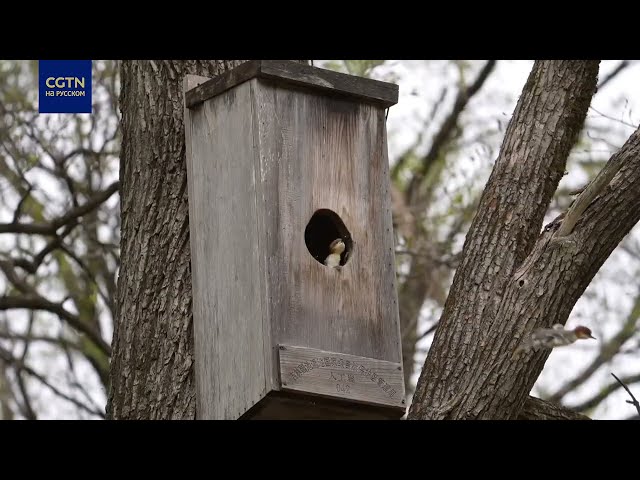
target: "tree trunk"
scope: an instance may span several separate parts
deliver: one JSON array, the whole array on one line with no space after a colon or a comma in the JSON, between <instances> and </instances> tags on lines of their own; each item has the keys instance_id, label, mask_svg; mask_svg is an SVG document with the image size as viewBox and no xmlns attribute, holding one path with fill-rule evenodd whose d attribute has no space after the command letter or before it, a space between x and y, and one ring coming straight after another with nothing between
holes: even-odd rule
<instances>
[{"instance_id":1,"label":"tree trunk","mask_svg":"<svg viewBox=\"0 0 640 480\"><path fill-rule=\"evenodd\" d=\"M555 235L560 219L540 233L545 212L563 174L570 149L582 127L592 96L595 92L599 61L546 61L536 63L525 86L510 123L498 158L465 241L462 257L441 320L418 383L409 418L416 419L517 419L529 392L541 371L548 354L544 352L524 356L517 361L511 360L511 355L523 335L538 327L565 322L571 310L597 270L620 240L638 219L640 209L628 183L614 180L608 191L608 201L601 199L588 209L573 234L561 238ZM639 161L633 155L635 142L626 146L628 163L625 174L634 179L639 175L629 166ZM607 231L595 217L602 208L607 208L610 219L601 219L612 229ZM624 226L615 228L610 220L617 215L615 226L619 221ZM618 207L626 201L627 212Z\"/></svg>"},{"instance_id":2,"label":"tree trunk","mask_svg":"<svg viewBox=\"0 0 640 480\"><path fill-rule=\"evenodd\" d=\"M179 61L123 61L121 67L122 146L120 171L121 187L121 265L119 274L112 360L110 372L111 386L107 407L107 417L114 419L193 419L195 415L195 392L193 374L192 302L187 192L183 114L183 77L188 74L212 77L238 65L240 61Z\"/></svg>"}]
</instances>

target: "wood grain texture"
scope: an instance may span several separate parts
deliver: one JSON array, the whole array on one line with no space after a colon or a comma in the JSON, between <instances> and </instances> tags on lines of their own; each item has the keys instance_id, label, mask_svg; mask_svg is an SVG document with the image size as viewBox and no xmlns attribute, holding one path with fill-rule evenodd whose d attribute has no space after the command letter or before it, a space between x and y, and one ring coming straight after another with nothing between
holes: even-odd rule
<instances>
[{"instance_id":1,"label":"wood grain texture","mask_svg":"<svg viewBox=\"0 0 640 480\"><path fill-rule=\"evenodd\" d=\"M269 79L280 85L284 84L317 91L327 95L333 95L355 99L365 102L373 103L385 108L396 104L398 100L398 85L391 83L341 73L308 65L293 61L275 60L257 60L243 63L235 69L225 73L191 90L186 93L186 104L188 108L193 108L208 99L218 95L242 83L254 78Z\"/></svg>"},{"instance_id":2,"label":"wood grain texture","mask_svg":"<svg viewBox=\"0 0 640 480\"><path fill-rule=\"evenodd\" d=\"M401 364L373 359L315 349L285 345L279 345L279 361L282 390L297 391L310 394L341 398L372 404L390 405L400 407L405 404L404 393L404 382Z\"/></svg>"},{"instance_id":3,"label":"wood grain texture","mask_svg":"<svg viewBox=\"0 0 640 480\"><path fill-rule=\"evenodd\" d=\"M253 125L251 114L251 85L245 83L214 98L189 113L192 159L190 168L191 240L193 256L194 332L196 363L197 412L200 419L236 419L266 394L263 343L263 318L260 282L260 257L255 196Z\"/></svg>"},{"instance_id":4,"label":"wood grain texture","mask_svg":"<svg viewBox=\"0 0 640 480\"><path fill-rule=\"evenodd\" d=\"M254 80L256 88L255 107L259 133L260 175L258 203L264 212L259 234L266 257L265 280L268 315L272 322L271 344L297 345L395 362L401 362L401 355L397 300L384 110L370 105L286 89ZM336 212L350 231L354 246L348 263L339 271L326 267L311 256L305 244L304 230L315 211L325 208ZM274 350L273 365L277 364Z\"/></svg>"}]
</instances>

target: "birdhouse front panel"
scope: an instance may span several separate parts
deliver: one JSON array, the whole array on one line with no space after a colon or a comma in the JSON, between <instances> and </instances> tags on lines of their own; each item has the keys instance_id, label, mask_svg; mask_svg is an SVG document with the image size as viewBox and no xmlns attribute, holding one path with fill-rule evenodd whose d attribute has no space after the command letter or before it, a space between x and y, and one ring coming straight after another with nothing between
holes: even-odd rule
<instances>
[{"instance_id":1,"label":"birdhouse front panel","mask_svg":"<svg viewBox=\"0 0 640 480\"><path fill-rule=\"evenodd\" d=\"M265 240L267 306L272 322L271 345L299 347L390 362L385 368L392 369L395 397L392 401L401 403L404 391L397 381L402 375L392 227L384 108L346 98L328 97L317 92L299 90L257 79L255 104L259 135L259 169L261 180L258 194L265 216L261 238ZM336 264L328 266L326 260L332 253L330 245L337 240L342 240L345 249L336 253ZM334 385L327 385L335 393L347 394ZM362 378L359 382L369 388L371 382ZM280 381L287 383L279 370ZM331 371L327 368L326 375L331 378ZM390 376L386 370L381 376Z\"/></svg>"}]
</instances>

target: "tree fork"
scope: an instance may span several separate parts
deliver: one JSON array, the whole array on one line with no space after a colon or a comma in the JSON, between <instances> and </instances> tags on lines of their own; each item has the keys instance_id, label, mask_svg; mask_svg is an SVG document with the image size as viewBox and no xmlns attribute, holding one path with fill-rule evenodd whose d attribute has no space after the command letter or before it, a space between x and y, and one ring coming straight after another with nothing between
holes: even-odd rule
<instances>
[{"instance_id":1,"label":"tree fork","mask_svg":"<svg viewBox=\"0 0 640 480\"><path fill-rule=\"evenodd\" d=\"M461 263L457 271L440 323L420 377L409 415L411 419L446 418L516 418L537 375L524 379L507 360L520 337L535 326L555 323L564 313L551 310L538 293L542 285L527 278L514 281L514 276L536 244L547 207L563 174L570 150L583 125L591 99L596 89L599 61L538 61L534 65L508 127L501 150L466 238ZM534 308L530 315L524 308L526 300L539 299L525 305ZM549 242L552 232L548 232L542 242ZM561 264L566 255L557 255ZM555 313L543 318L542 313Z\"/></svg>"}]
</instances>

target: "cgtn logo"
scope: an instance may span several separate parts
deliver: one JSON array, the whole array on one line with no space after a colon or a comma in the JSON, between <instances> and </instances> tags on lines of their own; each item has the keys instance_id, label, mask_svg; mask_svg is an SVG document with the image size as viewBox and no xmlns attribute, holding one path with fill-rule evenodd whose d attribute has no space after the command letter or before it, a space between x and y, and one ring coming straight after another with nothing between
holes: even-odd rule
<instances>
[{"instance_id":1,"label":"cgtn logo","mask_svg":"<svg viewBox=\"0 0 640 480\"><path fill-rule=\"evenodd\" d=\"M40 60L39 65L39 113L92 113L92 84L91 80L92 60Z\"/></svg>"}]
</instances>

